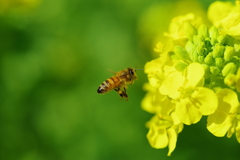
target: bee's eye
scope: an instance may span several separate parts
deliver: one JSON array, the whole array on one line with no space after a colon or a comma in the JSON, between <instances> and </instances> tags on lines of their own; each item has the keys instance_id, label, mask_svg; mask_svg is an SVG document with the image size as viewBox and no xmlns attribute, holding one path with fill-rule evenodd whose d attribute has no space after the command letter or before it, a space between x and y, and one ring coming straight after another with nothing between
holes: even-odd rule
<instances>
[{"instance_id":1,"label":"bee's eye","mask_svg":"<svg viewBox=\"0 0 240 160\"><path fill-rule=\"evenodd\" d=\"M129 70L129 72L131 75L135 75L134 74L132 70Z\"/></svg>"}]
</instances>

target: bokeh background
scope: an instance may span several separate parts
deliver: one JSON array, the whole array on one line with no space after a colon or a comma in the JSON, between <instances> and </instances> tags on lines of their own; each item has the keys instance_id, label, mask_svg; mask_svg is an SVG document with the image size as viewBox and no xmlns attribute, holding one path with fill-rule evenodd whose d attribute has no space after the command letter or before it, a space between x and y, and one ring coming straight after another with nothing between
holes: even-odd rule
<instances>
[{"instance_id":1,"label":"bokeh background","mask_svg":"<svg viewBox=\"0 0 240 160\"><path fill-rule=\"evenodd\" d=\"M194 12L204 18L208 6L213 0L131 0L0 0L0 125L0 160L155 160L159 159L184 160L220 159L239 160L240 156L240 146L237 142L235 136L231 138L216 138L207 131L205 117L200 123L186 127L179 135L177 146L171 157L167 157L167 148L159 150L151 148L146 138L147 130L145 123L153 116L142 110L140 105L145 93L142 88L143 84L148 80L143 71L137 71L139 79L128 89L129 101L120 101L120 97L113 91L105 95L99 95L96 91L101 82L113 75L107 69L118 71L127 67L136 67L143 68L145 63L158 55L152 51L154 46L168 28L169 21L176 15Z\"/></svg>"}]
</instances>

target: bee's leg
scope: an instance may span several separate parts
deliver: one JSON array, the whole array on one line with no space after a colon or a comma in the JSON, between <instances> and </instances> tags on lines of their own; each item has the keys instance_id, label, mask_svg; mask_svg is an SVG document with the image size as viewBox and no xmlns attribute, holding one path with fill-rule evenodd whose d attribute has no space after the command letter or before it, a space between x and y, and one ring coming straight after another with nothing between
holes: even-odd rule
<instances>
[{"instance_id":1,"label":"bee's leg","mask_svg":"<svg viewBox=\"0 0 240 160\"><path fill-rule=\"evenodd\" d=\"M124 88L123 86L124 92L123 90L124 96L126 99L127 102L128 100L128 96L126 90L125 86Z\"/></svg>"},{"instance_id":2,"label":"bee's leg","mask_svg":"<svg viewBox=\"0 0 240 160\"><path fill-rule=\"evenodd\" d=\"M124 98L126 98L126 101L128 101L128 96L126 92L126 91L125 87L124 90L119 89L121 88L116 88L114 89L117 93L118 91L118 93L122 99L121 100Z\"/></svg>"}]
</instances>

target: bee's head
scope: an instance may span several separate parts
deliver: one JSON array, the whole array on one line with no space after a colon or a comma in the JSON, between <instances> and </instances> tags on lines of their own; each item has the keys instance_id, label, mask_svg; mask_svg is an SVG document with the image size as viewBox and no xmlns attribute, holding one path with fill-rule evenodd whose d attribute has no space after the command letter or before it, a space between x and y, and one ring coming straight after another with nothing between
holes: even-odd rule
<instances>
[{"instance_id":1,"label":"bee's head","mask_svg":"<svg viewBox=\"0 0 240 160\"><path fill-rule=\"evenodd\" d=\"M129 67L128 70L128 72L132 80L138 79L137 78L136 69Z\"/></svg>"}]
</instances>

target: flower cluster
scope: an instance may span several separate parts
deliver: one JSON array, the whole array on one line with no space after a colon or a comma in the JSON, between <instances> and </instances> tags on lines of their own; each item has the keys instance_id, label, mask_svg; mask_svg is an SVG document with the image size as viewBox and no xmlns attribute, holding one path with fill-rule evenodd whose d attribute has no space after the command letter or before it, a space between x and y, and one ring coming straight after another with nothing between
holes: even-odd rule
<instances>
[{"instance_id":1,"label":"flower cluster","mask_svg":"<svg viewBox=\"0 0 240 160\"><path fill-rule=\"evenodd\" d=\"M165 33L169 40L164 43L159 42L156 46L155 51L160 53L158 58L146 63L144 71L148 76L149 82L143 86L147 93L142 102L142 108L148 112L154 114L153 118L146 124L149 129L147 137L151 146L158 149L161 148L169 147L168 155L170 156L176 146L178 134L183 130L184 125L190 125L199 122L203 116L208 116L207 123L207 129L214 135L218 137L222 137L226 135L230 137L235 133L237 139L240 144L240 49L240 1L236 1L236 5L226 2L221 2L217 1L210 5L208 12L208 16L213 25L209 26L205 25L200 18L192 14L176 17L171 21L169 33Z\"/></svg>"}]
</instances>

